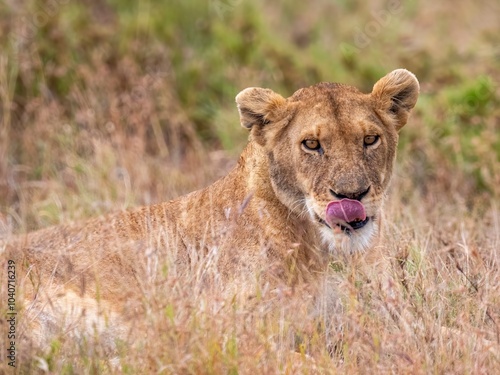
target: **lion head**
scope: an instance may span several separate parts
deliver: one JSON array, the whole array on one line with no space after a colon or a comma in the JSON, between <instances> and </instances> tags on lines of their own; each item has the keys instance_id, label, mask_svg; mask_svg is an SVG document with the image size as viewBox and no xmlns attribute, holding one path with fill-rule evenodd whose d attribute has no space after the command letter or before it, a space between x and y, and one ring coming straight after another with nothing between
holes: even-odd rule
<instances>
[{"instance_id":1,"label":"lion head","mask_svg":"<svg viewBox=\"0 0 500 375\"><path fill-rule=\"evenodd\" d=\"M250 139L261 147L267 156L269 175L274 192L282 204L298 215L306 216L318 230L323 240L331 251L342 249L350 252L367 249L373 242L379 230L382 205L392 172L398 140L398 132L405 125L418 97L419 84L415 76L407 70L397 69L385 76L375 84L371 93L365 94L351 86L334 83L321 83L299 90L287 99L269 89L257 88L247 88L236 96L242 126L250 130Z\"/></svg>"}]
</instances>

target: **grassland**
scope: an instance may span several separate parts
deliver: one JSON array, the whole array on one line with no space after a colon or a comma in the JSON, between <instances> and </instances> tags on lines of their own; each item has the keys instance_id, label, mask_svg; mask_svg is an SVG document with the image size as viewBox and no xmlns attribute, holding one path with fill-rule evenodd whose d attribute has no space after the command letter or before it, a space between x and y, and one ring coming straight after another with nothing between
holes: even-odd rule
<instances>
[{"instance_id":1,"label":"grassland","mask_svg":"<svg viewBox=\"0 0 500 375\"><path fill-rule=\"evenodd\" d=\"M369 267L354 259L341 259L332 265L332 280L343 306L327 316L339 329L327 336L318 326L322 322L306 319L308 301L283 303L279 312L268 307L274 297L263 291L257 301L240 303L196 291L196 279L179 280L166 274L164 284L153 286L147 316L137 317L145 324L131 349L123 346L115 363L105 356L97 337L75 342L62 335L45 351L19 347L22 364L17 373L46 372L56 374L105 373L231 374L242 373L500 373L500 61L499 4L495 1L458 2L446 1L369 2L316 0L312 2L221 0L163 2L119 0L21 0L0 3L0 236L28 231L172 198L210 183L230 169L248 136L239 125L233 97L246 86L263 86L287 95L301 87L325 80L352 84L368 92L375 81L393 68L404 67L417 74L423 90L414 114L401 134L397 166L387 203L385 256L391 261L387 273L393 282L382 285ZM0 373L8 370L2 336Z\"/></svg>"}]
</instances>

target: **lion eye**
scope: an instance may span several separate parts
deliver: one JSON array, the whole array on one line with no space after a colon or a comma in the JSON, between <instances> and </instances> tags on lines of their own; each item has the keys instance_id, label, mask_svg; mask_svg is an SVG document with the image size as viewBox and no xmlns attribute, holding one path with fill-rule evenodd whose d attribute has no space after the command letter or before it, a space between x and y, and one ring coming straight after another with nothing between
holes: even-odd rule
<instances>
[{"instance_id":1,"label":"lion eye","mask_svg":"<svg viewBox=\"0 0 500 375\"><path fill-rule=\"evenodd\" d=\"M379 137L378 135L369 135L364 137L364 145L367 146L373 145L378 141Z\"/></svg>"},{"instance_id":2,"label":"lion eye","mask_svg":"<svg viewBox=\"0 0 500 375\"><path fill-rule=\"evenodd\" d=\"M311 139L307 139L302 142L302 143L304 147L308 150L313 151L319 151L321 150L321 146L318 140Z\"/></svg>"}]
</instances>

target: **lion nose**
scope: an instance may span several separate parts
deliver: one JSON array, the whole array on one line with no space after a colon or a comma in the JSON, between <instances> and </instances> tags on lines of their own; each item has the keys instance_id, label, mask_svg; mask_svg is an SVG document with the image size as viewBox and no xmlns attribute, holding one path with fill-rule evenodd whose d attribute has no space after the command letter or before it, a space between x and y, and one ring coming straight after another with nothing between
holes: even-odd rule
<instances>
[{"instance_id":1,"label":"lion nose","mask_svg":"<svg viewBox=\"0 0 500 375\"><path fill-rule=\"evenodd\" d=\"M367 195L370 189L370 185L369 187L361 191L352 192L342 191L335 191L331 189L330 190L330 194L334 197L338 199L342 199L347 198L355 200L361 201L361 199Z\"/></svg>"}]
</instances>

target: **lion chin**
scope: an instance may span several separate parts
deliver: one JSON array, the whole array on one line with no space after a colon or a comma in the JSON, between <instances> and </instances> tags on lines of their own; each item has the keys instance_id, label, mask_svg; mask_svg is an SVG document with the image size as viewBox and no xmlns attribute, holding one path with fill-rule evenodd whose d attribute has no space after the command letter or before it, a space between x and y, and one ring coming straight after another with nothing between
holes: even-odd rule
<instances>
[{"instance_id":1,"label":"lion chin","mask_svg":"<svg viewBox=\"0 0 500 375\"><path fill-rule=\"evenodd\" d=\"M378 222L375 220L369 220L362 228L352 231L339 228L336 230L329 227L323 226L319 228L321 234L321 238L324 245L332 255L341 253L345 254L349 254L368 251L372 247L378 236L379 228Z\"/></svg>"}]
</instances>

